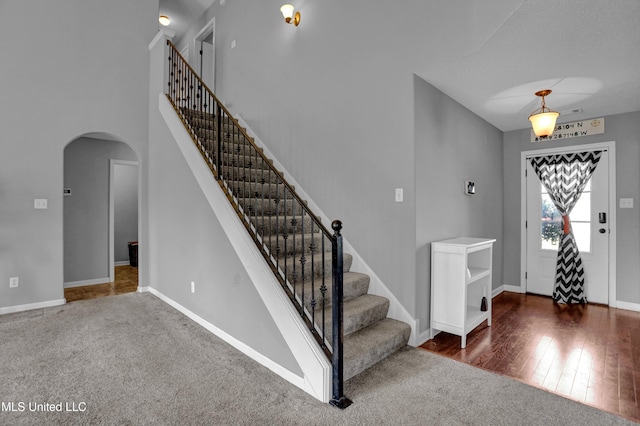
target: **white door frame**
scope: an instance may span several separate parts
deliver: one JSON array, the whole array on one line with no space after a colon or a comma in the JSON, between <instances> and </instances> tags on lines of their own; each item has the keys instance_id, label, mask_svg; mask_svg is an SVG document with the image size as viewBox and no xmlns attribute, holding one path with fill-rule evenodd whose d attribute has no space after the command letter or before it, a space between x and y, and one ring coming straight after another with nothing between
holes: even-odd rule
<instances>
[{"instance_id":1,"label":"white door frame","mask_svg":"<svg viewBox=\"0 0 640 426\"><path fill-rule=\"evenodd\" d=\"M115 193L114 182L114 171L116 165L134 166L138 167L138 175L137 179L138 191L138 236L140 232L140 170L138 161L133 161L110 159L109 186L109 243L108 252L109 258L108 262L109 278L109 282L115 282L115 263L114 259L115 255L114 218Z\"/></svg>"},{"instance_id":2,"label":"white door frame","mask_svg":"<svg viewBox=\"0 0 640 426\"><path fill-rule=\"evenodd\" d=\"M525 274L527 270L527 230L525 227L527 211L526 165L527 157L533 156L603 149L608 149L609 171L609 274L609 307L617 307L616 290L616 225L617 221L616 217L617 213L616 206L616 166L615 141L550 148L548 148L521 152L521 256L520 279L520 293L526 293L526 279Z\"/></svg>"},{"instance_id":3,"label":"white door frame","mask_svg":"<svg viewBox=\"0 0 640 426\"><path fill-rule=\"evenodd\" d=\"M215 95L215 83L216 79L215 64L215 16L199 31L193 39L190 44L193 47L189 49L192 53L192 57L198 60L193 60L193 66L199 70L200 66L201 55L199 55L200 48L198 45L200 41L205 39L210 33L212 34L213 54L213 87L208 87Z\"/></svg>"}]
</instances>

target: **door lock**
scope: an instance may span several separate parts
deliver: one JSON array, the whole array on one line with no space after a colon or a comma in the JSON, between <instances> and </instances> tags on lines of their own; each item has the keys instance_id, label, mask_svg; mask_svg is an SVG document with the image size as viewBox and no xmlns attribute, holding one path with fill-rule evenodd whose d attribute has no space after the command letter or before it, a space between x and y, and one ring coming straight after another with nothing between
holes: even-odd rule
<instances>
[{"instance_id":1,"label":"door lock","mask_svg":"<svg viewBox=\"0 0 640 426\"><path fill-rule=\"evenodd\" d=\"M599 214L598 212L599 223L606 223L607 221L606 216L606 212L600 212Z\"/></svg>"},{"instance_id":2,"label":"door lock","mask_svg":"<svg viewBox=\"0 0 640 426\"><path fill-rule=\"evenodd\" d=\"M603 234L606 233L606 229L604 228L600 228L599 231L599 233Z\"/></svg>"}]
</instances>

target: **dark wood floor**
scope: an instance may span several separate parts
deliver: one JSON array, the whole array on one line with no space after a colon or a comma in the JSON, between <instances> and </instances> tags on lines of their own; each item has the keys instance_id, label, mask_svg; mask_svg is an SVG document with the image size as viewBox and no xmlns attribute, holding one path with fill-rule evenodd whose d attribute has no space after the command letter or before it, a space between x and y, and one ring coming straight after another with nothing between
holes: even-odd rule
<instances>
[{"instance_id":1,"label":"dark wood floor","mask_svg":"<svg viewBox=\"0 0 640 426\"><path fill-rule=\"evenodd\" d=\"M421 346L422 348L480 368L498 373L640 423L640 313L616 309L594 304L580 305L557 305L548 297L504 292L493 299L492 326L488 327L485 322L468 335L466 349L460 349L460 337L442 332Z\"/></svg>"},{"instance_id":2,"label":"dark wood floor","mask_svg":"<svg viewBox=\"0 0 640 426\"><path fill-rule=\"evenodd\" d=\"M131 292L136 292L138 284L138 268L127 265L115 266L115 281L110 283L101 284L77 287L66 288L64 291L65 298L68 303L73 301L84 300Z\"/></svg>"}]
</instances>

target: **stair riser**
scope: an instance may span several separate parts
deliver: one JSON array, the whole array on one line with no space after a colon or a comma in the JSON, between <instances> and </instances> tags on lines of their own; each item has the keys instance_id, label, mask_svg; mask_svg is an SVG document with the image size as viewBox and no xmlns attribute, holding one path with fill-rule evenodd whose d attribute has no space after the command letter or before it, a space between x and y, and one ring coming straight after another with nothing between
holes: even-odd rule
<instances>
[{"instance_id":1,"label":"stair riser","mask_svg":"<svg viewBox=\"0 0 640 426\"><path fill-rule=\"evenodd\" d=\"M290 255L300 256L304 252L308 259L311 259L311 245L315 244L314 257L319 256L322 249L322 243L324 239L324 253L331 253L331 241L328 240L323 238L323 234L298 234L292 235L285 239L280 236L272 236L268 238L265 238L264 243L271 251L278 253L279 256L292 256Z\"/></svg>"},{"instance_id":2,"label":"stair riser","mask_svg":"<svg viewBox=\"0 0 640 426\"><path fill-rule=\"evenodd\" d=\"M246 145L250 144L246 137L242 134L230 132L222 132L222 143L227 144L231 141L235 144ZM194 132L202 141L217 142L217 132L195 127Z\"/></svg>"},{"instance_id":3,"label":"stair riser","mask_svg":"<svg viewBox=\"0 0 640 426\"><path fill-rule=\"evenodd\" d=\"M263 200L259 199L244 199L240 198L239 202L243 210L251 219L255 221L257 217L266 216L270 216L278 218L278 219L286 217L290 220L292 216L300 216L303 210L301 205L293 200L281 201L277 204L274 200L268 199Z\"/></svg>"},{"instance_id":4,"label":"stair riser","mask_svg":"<svg viewBox=\"0 0 640 426\"><path fill-rule=\"evenodd\" d=\"M222 164L228 168L229 180L239 180L244 174L244 168L254 167L267 169L270 166L260 158L255 156L245 156L233 154L222 154ZM215 155L212 156L215 162Z\"/></svg>"},{"instance_id":5,"label":"stair riser","mask_svg":"<svg viewBox=\"0 0 640 426\"><path fill-rule=\"evenodd\" d=\"M264 184L252 182L239 182L229 182L235 193L244 194L245 197L255 197L257 192L258 198L284 198L285 192L288 199L292 198L291 193L284 185L278 184ZM237 177L243 177L239 173Z\"/></svg>"},{"instance_id":6,"label":"stair riser","mask_svg":"<svg viewBox=\"0 0 640 426\"><path fill-rule=\"evenodd\" d=\"M313 289L310 281L303 284L296 286L296 293L300 297L304 290L305 298L305 305L308 310L312 310L310 301L315 298L317 302L316 308L320 308L322 299L324 296L325 302L324 308L332 305L332 277L324 277L324 283L322 278L316 279L313 284ZM368 292L369 284L369 277L364 274L349 272L343 274L343 300L346 301L363 295ZM323 296L322 288L323 283L326 288Z\"/></svg>"},{"instance_id":7,"label":"stair riser","mask_svg":"<svg viewBox=\"0 0 640 426\"><path fill-rule=\"evenodd\" d=\"M293 283L299 284L309 279L313 276L317 278L322 277L323 271L323 260L319 255L312 263L310 258L305 256L306 260L304 267L304 276L302 273L302 265L300 262L300 257L293 258L289 257L285 259L280 259L279 265L280 269L286 272L286 279ZM330 253L329 256L325 255L324 264L324 271L325 277L331 278L332 268L332 261ZM353 257L345 253L344 255L343 268L343 272L349 271Z\"/></svg>"},{"instance_id":8,"label":"stair riser","mask_svg":"<svg viewBox=\"0 0 640 426\"><path fill-rule=\"evenodd\" d=\"M294 234L301 233L303 228L306 233L311 229L312 219L307 215L301 220L299 215L294 218L290 217L286 218L282 215L278 217L268 216L259 216L251 218L251 222L259 231L260 235L267 236L271 235ZM313 225L314 232L320 232L316 224Z\"/></svg>"},{"instance_id":9,"label":"stair riser","mask_svg":"<svg viewBox=\"0 0 640 426\"><path fill-rule=\"evenodd\" d=\"M344 350L345 358L343 376L344 380L348 380L368 368L374 365L394 353L407 344L412 329L407 324L387 318L373 325L369 328L363 329L345 338L344 345Z\"/></svg>"},{"instance_id":10,"label":"stair riser","mask_svg":"<svg viewBox=\"0 0 640 426\"><path fill-rule=\"evenodd\" d=\"M344 302L343 311L343 324L344 336L347 336L381 320L386 318L390 304L388 299L377 296L365 295ZM327 321L324 328L330 328L332 307L326 305L324 309L324 314ZM322 318L322 313L319 308L316 317ZM328 332L328 338L331 339L331 332Z\"/></svg>"},{"instance_id":11,"label":"stair riser","mask_svg":"<svg viewBox=\"0 0 640 426\"><path fill-rule=\"evenodd\" d=\"M184 112L184 116L187 121L191 126L195 127L199 127L212 130L217 128L218 122L217 118L210 114L194 111L190 112ZM227 117L222 117L222 127L224 131L232 129L237 128L233 122ZM241 128L246 131L245 127L239 127Z\"/></svg>"}]
</instances>

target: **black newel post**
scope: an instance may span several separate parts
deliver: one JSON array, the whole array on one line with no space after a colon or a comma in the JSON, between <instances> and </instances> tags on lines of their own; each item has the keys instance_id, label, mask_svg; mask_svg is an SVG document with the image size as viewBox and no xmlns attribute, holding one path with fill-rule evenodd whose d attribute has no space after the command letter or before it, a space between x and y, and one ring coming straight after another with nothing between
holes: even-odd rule
<instances>
[{"instance_id":1,"label":"black newel post","mask_svg":"<svg viewBox=\"0 0 640 426\"><path fill-rule=\"evenodd\" d=\"M340 232L342 228L342 222L338 220L332 221L332 228L334 232L332 239L332 351L332 397L330 404L339 408L344 409L353 403L343 393L343 372L344 368L343 355L343 342L344 338L343 319L343 245L342 236Z\"/></svg>"}]
</instances>

